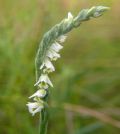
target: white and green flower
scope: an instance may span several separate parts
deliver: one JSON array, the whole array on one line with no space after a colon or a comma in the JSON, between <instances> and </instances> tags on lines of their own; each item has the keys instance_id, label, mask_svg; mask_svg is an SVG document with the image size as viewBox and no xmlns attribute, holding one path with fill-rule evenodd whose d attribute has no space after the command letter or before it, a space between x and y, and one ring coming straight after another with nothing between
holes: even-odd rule
<instances>
[{"instance_id":1,"label":"white and green flower","mask_svg":"<svg viewBox=\"0 0 120 134\"><path fill-rule=\"evenodd\" d=\"M43 62L41 66L40 65L40 69L43 69L44 67L44 72L49 72L47 73L55 71L55 69L53 65L49 59L47 57Z\"/></svg>"},{"instance_id":2,"label":"white and green flower","mask_svg":"<svg viewBox=\"0 0 120 134\"><path fill-rule=\"evenodd\" d=\"M46 90L42 89L39 89L39 90L34 93L34 94L29 97L30 99L36 97L44 98L45 97L47 93Z\"/></svg>"},{"instance_id":3,"label":"white and green flower","mask_svg":"<svg viewBox=\"0 0 120 134\"><path fill-rule=\"evenodd\" d=\"M37 86L38 85L40 86L41 83L41 86L42 86L42 84L44 85L45 84L45 85L47 84L50 85L51 87L53 87L53 85L52 82L50 80L47 74L42 74L37 82L34 86ZM42 87L41 88L42 88Z\"/></svg>"},{"instance_id":4,"label":"white and green flower","mask_svg":"<svg viewBox=\"0 0 120 134\"><path fill-rule=\"evenodd\" d=\"M28 102L28 104L26 104L28 107L29 112L32 114L33 117L36 113L41 111L44 107L42 103L38 102Z\"/></svg>"},{"instance_id":5,"label":"white and green flower","mask_svg":"<svg viewBox=\"0 0 120 134\"><path fill-rule=\"evenodd\" d=\"M59 41L57 42L64 43L67 37L66 35L62 35L59 37L58 38L57 40Z\"/></svg>"},{"instance_id":6,"label":"white and green flower","mask_svg":"<svg viewBox=\"0 0 120 134\"><path fill-rule=\"evenodd\" d=\"M49 50L48 51L46 55L48 57L52 60L58 60L56 59L60 58L60 54L59 54L53 50L51 49Z\"/></svg>"},{"instance_id":7,"label":"white and green flower","mask_svg":"<svg viewBox=\"0 0 120 134\"><path fill-rule=\"evenodd\" d=\"M64 47L62 46L57 42L56 42L52 44L50 48L50 49L56 51L54 52L58 52Z\"/></svg>"}]
</instances>

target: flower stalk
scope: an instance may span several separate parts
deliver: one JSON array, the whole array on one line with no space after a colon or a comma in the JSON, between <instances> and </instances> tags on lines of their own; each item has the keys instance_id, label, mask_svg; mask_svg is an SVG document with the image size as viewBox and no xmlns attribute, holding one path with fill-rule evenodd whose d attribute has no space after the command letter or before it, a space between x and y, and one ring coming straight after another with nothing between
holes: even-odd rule
<instances>
[{"instance_id":1,"label":"flower stalk","mask_svg":"<svg viewBox=\"0 0 120 134\"><path fill-rule=\"evenodd\" d=\"M102 15L104 11L106 11L110 8L102 6L101 6L97 6L89 9L84 9L75 17L69 12L67 17L64 19L58 24L57 24L46 33L45 34L39 46L35 61L36 77L36 82L34 86L37 86L38 90L32 95L29 98L34 100L34 102L31 102L27 104L29 111L33 116L38 112L40 112L40 129L39 134L46 134L47 130L48 118L48 108L47 103L48 95L49 89L48 91L49 86L53 87L53 85L48 76L51 72L55 71L55 68L53 64L52 65L52 61L56 61L60 56L59 52L63 47L61 44L65 41L67 37L67 33L71 31L73 29L79 27L82 22L90 20L92 18L96 18Z\"/></svg>"}]
</instances>

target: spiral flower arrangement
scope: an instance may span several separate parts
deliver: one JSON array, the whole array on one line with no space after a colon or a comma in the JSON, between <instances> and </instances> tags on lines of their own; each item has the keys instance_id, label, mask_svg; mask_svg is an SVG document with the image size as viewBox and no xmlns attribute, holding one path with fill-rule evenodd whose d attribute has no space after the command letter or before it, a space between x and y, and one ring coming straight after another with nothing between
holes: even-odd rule
<instances>
[{"instance_id":1,"label":"spiral flower arrangement","mask_svg":"<svg viewBox=\"0 0 120 134\"><path fill-rule=\"evenodd\" d=\"M48 114L47 109L48 108L47 103L47 98L49 94L49 86L53 87L53 85L48 75L52 72L55 71L55 68L52 62L52 61L56 61L59 57L60 59L60 55L59 53L61 49L63 49L62 43L63 44L67 37L67 33L71 31L73 28L77 28L83 22L91 19L92 18L96 18L102 15L104 11L108 10L110 8L102 6L97 6L89 9L84 9L75 17L69 12L67 17L60 22L60 23L56 25L52 28L44 35L42 40L39 46L35 61L36 73L36 83L33 85L37 87L37 91L32 95L28 98L31 99L33 99L33 102L28 102L27 106L29 111L32 115L33 117L36 113L40 112L40 134L45 134L47 129L48 118Z\"/></svg>"}]
</instances>

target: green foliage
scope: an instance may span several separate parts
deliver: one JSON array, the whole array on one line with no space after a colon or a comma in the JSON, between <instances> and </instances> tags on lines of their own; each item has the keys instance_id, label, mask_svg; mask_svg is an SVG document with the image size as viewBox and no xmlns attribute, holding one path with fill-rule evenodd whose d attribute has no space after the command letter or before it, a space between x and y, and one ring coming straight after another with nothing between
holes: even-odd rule
<instances>
[{"instance_id":1,"label":"green foliage","mask_svg":"<svg viewBox=\"0 0 120 134\"><path fill-rule=\"evenodd\" d=\"M119 82L120 78L120 73L119 69L120 65L119 61L120 59L120 32L119 25L120 21L118 11L119 13L119 0L114 0L90 1L86 2L82 1L74 1L68 2L63 0L57 1L53 0L45 1L22 1L24 0L18 1L4 1L2 0L0 4L0 76L0 133L5 134L33 134L38 133L38 114L34 118L29 114L25 105L28 101L27 97L35 91L33 85L35 81L35 74L34 59L37 47L43 35L42 34L55 24L65 17L66 14L69 10L75 14L79 11L79 8L87 8L93 5L104 5L111 6L111 11L97 21L93 20L86 24L83 24L81 28L72 32L65 44L64 51L61 52L62 58L56 63L56 71L53 76L51 76L54 81L54 90L52 88L50 100L60 103L68 102L72 104L83 105L92 109L100 110L109 108L114 109L114 115L112 112L112 117L119 120L119 114L117 114L117 110L119 110L120 104L120 97L119 90L120 86ZM119 134L119 129L116 127L108 124L100 125L99 120L95 119L92 117L80 115L73 113L72 121L73 125L73 129L76 133L81 130L86 132L85 128L89 130L88 134L114 134L112 133ZM50 112L50 121L48 125L48 134L64 134L69 133L67 126L67 111L51 107Z\"/></svg>"}]
</instances>

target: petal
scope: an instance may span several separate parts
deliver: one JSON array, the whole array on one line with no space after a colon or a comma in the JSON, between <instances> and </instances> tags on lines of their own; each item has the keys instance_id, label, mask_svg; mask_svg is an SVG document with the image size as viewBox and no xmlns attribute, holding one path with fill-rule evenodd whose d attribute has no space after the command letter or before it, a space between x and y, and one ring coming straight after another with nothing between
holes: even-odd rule
<instances>
[{"instance_id":1,"label":"petal","mask_svg":"<svg viewBox=\"0 0 120 134\"><path fill-rule=\"evenodd\" d=\"M64 43L67 37L66 35L60 35L62 36L58 37L58 41L61 43Z\"/></svg>"},{"instance_id":2,"label":"petal","mask_svg":"<svg viewBox=\"0 0 120 134\"><path fill-rule=\"evenodd\" d=\"M37 91L31 96L28 98L32 98L37 96L38 97L43 97L41 98L45 97L46 93L47 92L43 89L41 89Z\"/></svg>"},{"instance_id":3,"label":"petal","mask_svg":"<svg viewBox=\"0 0 120 134\"><path fill-rule=\"evenodd\" d=\"M32 102L34 103L30 102L27 104L26 104L28 107L29 112L33 115L31 116L34 116L34 114L42 110L44 107L42 103L44 102L41 101L37 102Z\"/></svg>"},{"instance_id":4,"label":"petal","mask_svg":"<svg viewBox=\"0 0 120 134\"><path fill-rule=\"evenodd\" d=\"M40 67L41 70L44 66L45 64L44 61Z\"/></svg>"},{"instance_id":5,"label":"petal","mask_svg":"<svg viewBox=\"0 0 120 134\"><path fill-rule=\"evenodd\" d=\"M33 113L33 109L38 107L38 103L36 102L33 103L29 102L30 103L26 104L28 107L29 112L32 113Z\"/></svg>"},{"instance_id":6,"label":"petal","mask_svg":"<svg viewBox=\"0 0 120 134\"><path fill-rule=\"evenodd\" d=\"M30 108L34 108L38 107L38 103L36 102L28 102L28 104L25 104Z\"/></svg>"},{"instance_id":7,"label":"petal","mask_svg":"<svg viewBox=\"0 0 120 134\"><path fill-rule=\"evenodd\" d=\"M49 78L49 76L47 79L47 83L52 87L53 87L53 85Z\"/></svg>"},{"instance_id":8,"label":"petal","mask_svg":"<svg viewBox=\"0 0 120 134\"><path fill-rule=\"evenodd\" d=\"M53 87L53 86L47 74L42 74L39 79L38 81L34 86L38 85L40 82L44 82L48 84Z\"/></svg>"},{"instance_id":9,"label":"petal","mask_svg":"<svg viewBox=\"0 0 120 134\"><path fill-rule=\"evenodd\" d=\"M40 106L32 112L32 116L33 116L38 112L40 112L43 108L43 106Z\"/></svg>"},{"instance_id":10,"label":"petal","mask_svg":"<svg viewBox=\"0 0 120 134\"><path fill-rule=\"evenodd\" d=\"M44 65L46 67L45 71L47 69L51 71L49 72L55 71L55 69L53 65L49 59L47 57L43 62L43 63L40 67L40 69L43 69Z\"/></svg>"},{"instance_id":11,"label":"petal","mask_svg":"<svg viewBox=\"0 0 120 134\"><path fill-rule=\"evenodd\" d=\"M68 12L68 19L73 19L73 14L72 16L71 12Z\"/></svg>"},{"instance_id":12,"label":"petal","mask_svg":"<svg viewBox=\"0 0 120 134\"><path fill-rule=\"evenodd\" d=\"M36 91L33 95L29 97L30 99L36 96L39 96L39 91L40 90Z\"/></svg>"},{"instance_id":13,"label":"petal","mask_svg":"<svg viewBox=\"0 0 120 134\"><path fill-rule=\"evenodd\" d=\"M47 52L47 56L52 60L55 59L60 58L60 54L56 53L54 50L50 50Z\"/></svg>"},{"instance_id":14,"label":"petal","mask_svg":"<svg viewBox=\"0 0 120 134\"><path fill-rule=\"evenodd\" d=\"M33 113L33 109L28 107L28 109L29 113Z\"/></svg>"},{"instance_id":15,"label":"petal","mask_svg":"<svg viewBox=\"0 0 120 134\"><path fill-rule=\"evenodd\" d=\"M40 82L41 81L40 78L39 79L34 85L35 86L37 86Z\"/></svg>"},{"instance_id":16,"label":"petal","mask_svg":"<svg viewBox=\"0 0 120 134\"><path fill-rule=\"evenodd\" d=\"M36 86L39 84L39 83L44 81L44 83L46 79L45 75L42 74L39 78L38 81L33 85Z\"/></svg>"},{"instance_id":17,"label":"petal","mask_svg":"<svg viewBox=\"0 0 120 134\"><path fill-rule=\"evenodd\" d=\"M55 44L54 42L50 48L51 49L55 51L56 52L58 52L64 47L59 44L60 43L55 42Z\"/></svg>"}]
</instances>

